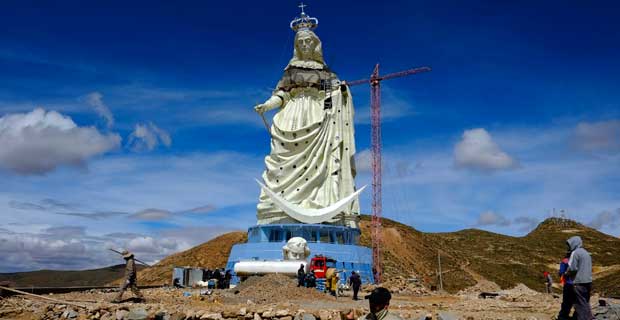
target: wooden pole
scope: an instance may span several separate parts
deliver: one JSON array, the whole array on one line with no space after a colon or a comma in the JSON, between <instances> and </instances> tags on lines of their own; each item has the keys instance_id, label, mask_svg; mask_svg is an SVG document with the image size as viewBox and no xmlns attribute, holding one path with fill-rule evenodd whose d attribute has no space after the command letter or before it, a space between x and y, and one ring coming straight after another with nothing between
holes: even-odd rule
<instances>
[{"instance_id":1,"label":"wooden pole","mask_svg":"<svg viewBox=\"0 0 620 320\"><path fill-rule=\"evenodd\" d=\"M80 304L64 301L38 295L30 293L15 289L8 288L6 287L0 286L0 289L17 293L42 299L53 302L59 304L63 304L70 305L87 309L89 308L85 306Z\"/></svg>"},{"instance_id":2,"label":"wooden pole","mask_svg":"<svg viewBox=\"0 0 620 320\"><path fill-rule=\"evenodd\" d=\"M439 287L442 292L443 290L443 282L442 277L441 260L440 252L438 249L438 262L439 280Z\"/></svg>"}]
</instances>

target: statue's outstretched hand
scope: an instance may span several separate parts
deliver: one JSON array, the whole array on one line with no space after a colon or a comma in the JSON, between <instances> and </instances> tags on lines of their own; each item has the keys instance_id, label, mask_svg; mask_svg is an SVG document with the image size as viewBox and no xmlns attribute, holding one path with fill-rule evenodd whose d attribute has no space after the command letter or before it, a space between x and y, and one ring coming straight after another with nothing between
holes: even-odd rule
<instances>
[{"instance_id":1,"label":"statue's outstretched hand","mask_svg":"<svg viewBox=\"0 0 620 320\"><path fill-rule=\"evenodd\" d=\"M267 111L267 106L263 103L264 104L259 104L254 107L254 109L257 113L262 114Z\"/></svg>"}]
</instances>

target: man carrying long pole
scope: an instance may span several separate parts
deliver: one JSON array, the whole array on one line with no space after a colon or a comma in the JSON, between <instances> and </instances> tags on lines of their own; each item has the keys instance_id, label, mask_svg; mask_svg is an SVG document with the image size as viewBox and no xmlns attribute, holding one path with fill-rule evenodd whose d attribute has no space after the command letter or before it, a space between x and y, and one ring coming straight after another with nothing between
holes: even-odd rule
<instances>
[{"instance_id":1,"label":"man carrying long pole","mask_svg":"<svg viewBox=\"0 0 620 320\"><path fill-rule=\"evenodd\" d=\"M120 292L118 294L112 302L117 303L121 302L122 296L126 289L129 287L138 300L144 301L144 297L139 290L137 284L137 274L134 255L125 249L124 251L120 253L126 262L125 275L124 281L120 288Z\"/></svg>"}]
</instances>

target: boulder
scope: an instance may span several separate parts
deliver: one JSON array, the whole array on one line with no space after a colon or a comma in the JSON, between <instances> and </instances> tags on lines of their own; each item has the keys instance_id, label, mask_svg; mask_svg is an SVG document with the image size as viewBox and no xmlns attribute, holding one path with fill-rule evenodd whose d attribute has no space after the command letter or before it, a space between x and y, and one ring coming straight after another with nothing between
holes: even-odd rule
<instances>
[{"instance_id":1,"label":"boulder","mask_svg":"<svg viewBox=\"0 0 620 320\"><path fill-rule=\"evenodd\" d=\"M325 310L320 310L319 313L319 319L322 320L330 320L330 316L331 316L329 311Z\"/></svg>"},{"instance_id":2,"label":"boulder","mask_svg":"<svg viewBox=\"0 0 620 320\"><path fill-rule=\"evenodd\" d=\"M204 313L200 318L200 319L213 320L218 320L223 319L221 313Z\"/></svg>"},{"instance_id":3,"label":"boulder","mask_svg":"<svg viewBox=\"0 0 620 320\"><path fill-rule=\"evenodd\" d=\"M126 319L129 320L144 320L148 319L148 315L147 311L143 308L134 308L136 309L131 309L127 315L126 314Z\"/></svg>"},{"instance_id":4,"label":"boulder","mask_svg":"<svg viewBox=\"0 0 620 320\"><path fill-rule=\"evenodd\" d=\"M122 310L116 310L116 318L117 320L121 320L125 319L125 318L128 313L128 311L120 309Z\"/></svg>"},{"instance_id":5,"label":"boulder","mask_svg":"<svg viewBox=\"0 0 620 320\"><path fill-rule=\"evenodd\" d=\"M278 317L283 317L290 316L291 314L290 310L288 309L280 309L275 312L275 316Z\"/></svg>"}]
</instances>

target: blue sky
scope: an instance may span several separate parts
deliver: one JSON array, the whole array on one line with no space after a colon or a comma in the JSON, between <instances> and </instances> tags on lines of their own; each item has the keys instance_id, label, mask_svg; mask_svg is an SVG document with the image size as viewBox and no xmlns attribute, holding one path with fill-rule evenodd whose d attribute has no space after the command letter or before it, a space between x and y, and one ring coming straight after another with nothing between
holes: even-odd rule
<instances>
[{"instance_id":1,"label":"blue sky","mask_svg":"<svg viewBox=\"0 0 620 320\"><path fill-rule=\"evenodd\" d=\"M255 207L259 190L253 179L261 174L264 155L269 152L268 134L252 106L267 98L292 54L293 33L287 24L299 11L296 1L249 2L191 1L176 3L161 1L134 1L128 4L105 1L48 3L32 1L5 1L0 6L0 251L7 258L0 262L0 272L52 268L70 269L102 266L122 262L103 249L128 247L151 262L230 230L244 230L255 222ZM513 4L494 1L389 1L344 1L308 1L307 12L321 21L316 31L322 41L326 61L342 80L366 78L377 61L385 73L426 65L434 71L383 83L384 215L426 231L449 231L473 227L522 236L546 217L558 212L615 236L620 235L620 75L620 27L617 21L620 8L616 1L521 1ZM369 89L360 85L352 89L356 111L358 186L369 184ZM361 196L362 211L370 213L370 191Z\"/></svg>"}]
</instances>

